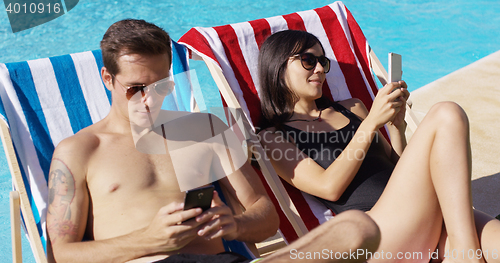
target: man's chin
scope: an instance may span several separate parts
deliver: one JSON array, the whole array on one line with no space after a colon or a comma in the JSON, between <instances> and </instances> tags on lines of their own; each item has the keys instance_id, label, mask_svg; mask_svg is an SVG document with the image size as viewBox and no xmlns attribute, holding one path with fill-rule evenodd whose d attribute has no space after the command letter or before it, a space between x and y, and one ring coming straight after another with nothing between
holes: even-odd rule
<instances>
[{"instance_id":1,"label":"man's chin","mask_svg":"<svg viewBox=\"0 0 500 263\"><path fill-rule=\"evenodd\" d=\"M133 120L135 121L131 121L131 126L135 129L139 129L141 128L148 129L152 128L152 125L154 128L154 123L153 123L149 120Z\"/></svg>"},{"instance_id":2,"label":"man's chin","mask_svg":"<svg viewBox=\"0 0 500 263\"><path fill-rule=\"evenodd\" d=\"M158 117L158 113L136 113L131 116L130 121L132 126L134 126L146 128L150 128L155 126L155 121Z\"/></svg>"}]
</instances>

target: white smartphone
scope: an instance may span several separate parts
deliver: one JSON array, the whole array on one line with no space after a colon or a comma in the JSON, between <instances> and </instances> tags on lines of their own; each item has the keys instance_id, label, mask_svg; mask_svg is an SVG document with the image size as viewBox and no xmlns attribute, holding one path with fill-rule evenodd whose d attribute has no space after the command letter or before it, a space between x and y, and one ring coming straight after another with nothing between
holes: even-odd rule
<instances>
[{"instance_id":1,"label":"white smartphone","mask_svg":"<svg viewBox=\"0 0 500 263\"><path fill-rule=\"evenodd\" d=\"M389 82L396 82L402 80L402 59L401 55L394 53L389 53L388 65L389 71Z\"/></svg>"}]
</instances>

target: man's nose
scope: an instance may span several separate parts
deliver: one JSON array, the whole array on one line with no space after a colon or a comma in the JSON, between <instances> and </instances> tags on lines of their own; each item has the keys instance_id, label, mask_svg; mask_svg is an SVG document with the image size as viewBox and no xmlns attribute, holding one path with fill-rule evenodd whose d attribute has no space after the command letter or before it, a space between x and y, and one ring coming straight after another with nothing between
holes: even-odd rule
<instances>
[{"instance_id":1,"label":"man's nose","mask_svg":"<svg viewBox=\"0 0 500 263\"><path fill-rule=\"evenodd\" d=\"M149 106L149 108L155 108L158 104L162 104L163 102L163 98L161 98L157 95L156 94L154 90L149 89L145 89L141 91L141 97L142 95L141 101L143 104Z\"/></svg>"},{"instance_id":2,"label":"man's nose","mask_svg":"<svg viewBox=\"0 0 500 263\"><path fill-rule=\"evenodd\" d=\"M151 94L150 89L146 87L147 88L142 89L141 92L141 100L142 102L147 104L147 102L151 100Z\"/></svg>"}]
</instances>

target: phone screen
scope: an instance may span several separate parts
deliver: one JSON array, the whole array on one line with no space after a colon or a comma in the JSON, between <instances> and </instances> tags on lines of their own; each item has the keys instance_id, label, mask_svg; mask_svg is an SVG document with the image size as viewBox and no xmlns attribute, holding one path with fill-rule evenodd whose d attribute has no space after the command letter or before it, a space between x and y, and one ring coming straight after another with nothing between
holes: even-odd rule
<instances>
[{"instance_id":1,"label":"phone screen","mask_svg":"<svg viewBox=\"0 0 500 263\"><path fill-rule=\"evenodd\" d=\"M208 210L211 206L211 204L213 196L214 186L210 185L205 187L195 189L186 191L184 206L184 210L186 210L199 207L204 211Z\"/></svg>"},{"instance_id":2,"label":"phone screen","mask_svg":"<svg viewBox=\"0 0 500 263\"><path fill-rule=\"evenodd\" d=\"M389 53L389 59L388 63L389 71L389 82L396 82L402 80L402 59L401 55L394 53Z\"/></svg>"}]
</instances>

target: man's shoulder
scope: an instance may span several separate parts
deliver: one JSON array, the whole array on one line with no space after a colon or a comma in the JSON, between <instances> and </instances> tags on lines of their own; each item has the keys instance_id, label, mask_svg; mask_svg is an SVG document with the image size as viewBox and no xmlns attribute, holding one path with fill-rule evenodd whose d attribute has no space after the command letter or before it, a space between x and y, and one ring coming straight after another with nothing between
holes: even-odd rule
<instances>
[{"instance_id":1,"label":"man's shoulder","mask_svg":"<svg viewBox=\"0 0 500 263\"><path fill-rule=\"evenodd\" d=\"M86 176L85 171L87 170L89 161L99 144L99 137L90 129L85 128L73 135L61 141L56 147L52 157L51 170L66 169L69 174L71 174L73 179L85 180Z\"/></svg>"},{"instance_id":2,"label":"man's shoulder","mask_svg":"<svg viewBox=\"0 0 500 263\"><path fill-rule=\"evenodd\" d=\"M68 156L67 155L69 152L72 157L77 158L88 157L99 145L99 137L95 131L92 127L88 127L83 129L75 134L61 141L57 146L54 153L55 156L62 155Z\"/></svg>"}]
</instances>

